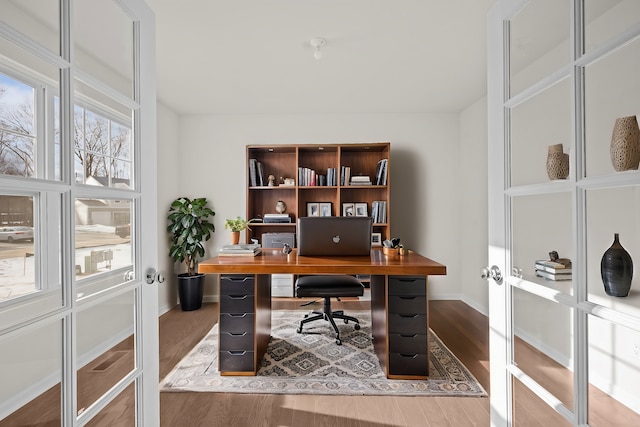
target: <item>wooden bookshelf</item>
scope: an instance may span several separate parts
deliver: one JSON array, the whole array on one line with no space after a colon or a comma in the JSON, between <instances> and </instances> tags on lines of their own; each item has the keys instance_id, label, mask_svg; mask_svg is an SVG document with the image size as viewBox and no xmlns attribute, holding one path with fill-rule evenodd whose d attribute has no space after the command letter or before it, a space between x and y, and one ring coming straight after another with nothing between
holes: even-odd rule
<instances>
[{"instance_id":1,"label":"wooden bookshelf","mask_svg":"<svg viewBox=\"0 0 640 427\"><path fill-rule=\"evenodd\" d=\"M343 216L343 204L352 203L362 207L366 204L367 217L373 215L374 202L384 202L384 221L374 221L374 233L380 233L382 240L391 238L390 222L390 142L379 142L375 143L300 145L251 145L246 147L247 189L246 218L264 218L264 214L274 214L277 201L284 201L292 223L251 223L251 231L247 230L246 237L247 243L253 238L261 242L263 233L295 233L297 219L302 216L307 216L308 203L330 203L332 216ZM351 182L341 182L343 175L342 166L350 167L350 176L370 176L372 185L351 185ZM386 158L386 179L384 183L377 184L376 178L379 162ZM261 186L258 168L253 172L250 164L252 159L261 164L263 177ZM330 185L327 177L329 168L335 168L336 174L335 185ZM308 178L313 177L313 182L301 181L302 167L307 171L303 174ZM269 175L275 176L275 186L268 186ZM294 185L286 186L283 181L288 178L294 180ZM324 175L324 180L318 177Z\"/></svg>"}]
</instances>

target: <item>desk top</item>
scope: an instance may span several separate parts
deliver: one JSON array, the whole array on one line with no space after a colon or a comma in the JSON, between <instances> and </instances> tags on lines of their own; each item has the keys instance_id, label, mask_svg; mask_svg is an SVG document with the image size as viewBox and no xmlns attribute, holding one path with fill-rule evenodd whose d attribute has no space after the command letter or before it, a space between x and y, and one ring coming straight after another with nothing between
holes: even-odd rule
<instances>
[{"instance_id":1,"label":"desk top","mask_svg":"<svg viewBox=\"0 0 640 427\"><path fill-rule=\"evenodd\" d=\"M319 257L299 256L296 249L286 256L281 249L267 249L263 248L261 253L255 257L233 256L216 257L200 262L198 269L199 273L232 274L236 273L269 274L287 273L292 274L360 274L383 275L446 275L446 266L411 251L402 256L386 256L379 247L372 249L369 257L363 256Z\"/></svg>"}]
</instances>

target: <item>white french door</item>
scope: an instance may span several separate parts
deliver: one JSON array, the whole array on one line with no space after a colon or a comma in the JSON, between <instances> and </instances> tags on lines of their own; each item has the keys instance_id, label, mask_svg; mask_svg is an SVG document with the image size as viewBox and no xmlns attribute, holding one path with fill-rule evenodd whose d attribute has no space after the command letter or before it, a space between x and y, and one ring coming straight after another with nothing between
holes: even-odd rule
<instances>
[{"instance_id":1,"label":"white french door","mask_svg":"<svg viewBox=\"0 0 640 427\"><path fill-rule=\"evenodd\" d=\"M615 119L640 114L640 2L632 0L499 0L488 15L489 219L489 264L483 275L489 278L491 369L491 421L494 426L525 425L536 421L548 425L638 425L640 421L640 399L637 386L640 375L640 276L637 267L628 297L612 296L605 291L601 271L601 259L617 235L636 264L640 266L640 172L636 169L621 171L614 168L610 148ZM569 175L557 174L560 169L548 154L559 146L568 157ZM546 276L537 262L557 259L570 264L570 272L557 270Z\"/></svg>"},{"instance_id":2,"label":"white french door","mask_svg":"<svg viewBox=\"0 0 640 427\"><path fill-rule=\"evenodd\" d=\"M0 0L0 349L0 425L159 425L157 287L146 273L158 265L157 234L155 50L155 27L153 14L143 0Z\"/></svg>"}]
</instances>

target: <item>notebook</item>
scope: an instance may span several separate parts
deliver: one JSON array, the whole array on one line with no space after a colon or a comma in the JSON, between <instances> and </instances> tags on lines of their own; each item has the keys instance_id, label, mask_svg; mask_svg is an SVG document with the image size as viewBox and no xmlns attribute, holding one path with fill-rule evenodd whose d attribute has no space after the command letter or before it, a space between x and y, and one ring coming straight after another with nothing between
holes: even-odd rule
<instances>
[{"instance_id":1,"label":"notebook","mask_svg":"<svg viewBox=\"0 0 640 427\"><path fill-rule=\"evenodd\" d=\"M372 217L300 217L298 221L297 234L298 254L304 256L369 256L371 248L372 222Z\"/></svg>"}]
</instances>

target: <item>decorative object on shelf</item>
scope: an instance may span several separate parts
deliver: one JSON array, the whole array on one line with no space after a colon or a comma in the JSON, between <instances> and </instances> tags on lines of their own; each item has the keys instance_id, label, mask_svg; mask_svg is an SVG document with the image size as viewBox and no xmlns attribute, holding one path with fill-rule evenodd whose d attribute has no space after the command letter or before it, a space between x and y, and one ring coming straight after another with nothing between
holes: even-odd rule
<instances>
[{"instance_id":1,"label":"decorative object on shelf","mask_svg":"<svg viewBox=\"0 0 640 427\"><path fill-rule=\"evenodd\" d=\"M313 54L315 59L318 60L322 58L322 51L321 49L325 46L327 42L325 38L317 37L310 40L310 46L314 49L314 53Z\"/></svg>"},{"instance_id":2,"label":"decorative object on shelf","mask_svg":"<svg viewBox=\"0 0 640 427\"><path fill-rule=\"evenodd\" d=\"M612 163L615 171L637 170L640 163L640 131L636 116L629 116L616 119L614 126L612 135L610 151Z\"/></svg>"},{"instance_id":3,"label":"decorative object on shelf","mask_svg":"<svg viewBox=\"0 0 640 427\"><path fill-rule=\"evenodd\" d=\"M287 206L285 202L281 200L280 200L276 202L275 211L280 214L282 214L286 212L287 208Z\"/></svg>"},{"instance_id":4,"label":"decorative object on shelf","mask_svg":"<svg viewBox=\"0 0 640 427\"><path fill-rule=\"evenodd\" d=\"M566 179L569 174L569 155L563 152L563 148L562 143L548 146L548 154L546 164L547 173L550 180Z\"/></svg>"},{"instance_id":5,"label":"decorative object on shelf","mask_svg":"<svg viewBox=\"0 0 640 427\"><path fill-rule=\"evenodd\" d=\"M269 175L268 178L268 187L272 187L276 186L275 181L275 176L273 175Z\"/></svg>"},{"instance_id":6,"label":"decorative object on shelf","mask_svg":"<svg viewBox=\"0 0 640 427\"><path fill-rule=\"evenodd\" d=\"M197 273L197 262L199 257L204 257L205 249L202 242L207 241L215 230L214 225L209 222L209 218L215 215L214 211L207 207L207 198L198 198L191 200L185 197L181 197L172 202L168 215L168 225L167 230L171 236L171 243L168 255L175 261L184 262L187 269L186 273L178 274L178 290L181 307L183 311L189 311L201 308L204 290L204 274Z\"/></svg>"},{"instance_id":7,"label":"decorative object on shelf","mask_svg":"<svg viewBox=\"0 0 640 427\"><path fill-rule=\"evenodd\" d=\"M630 255L619 242L619 233L614 233L614 241L610 248L604 252L601 262L601 275L605 291L609 296L620 297L625 297L628 295L631 285L633 273L633 263Z\"/></svg>"},{"instance_id":8,"label":"decorative object on shelf","mask_svg":"<svg viewBox=\"0 0 640 427\"><path fill-rule=\"evenodd\" d=\"M295 186L295 179L293 178L284 178L284 183L281 185L288 186Z\"/></svg>"},{"instance_id":9,"label":"decorative object on shelf","mask_svg":"<svg viewBox=\"0 0 640 427\"><path fill-rule=\"evenodd\" d=\"M557 281L572 280L572 264L570 259L566 258L560 258L557 251L550 251L548 260L535 260L535 276L545 278L546 280ZM514 269L515 271L513 275L522 277L521 271L515 268Z\"/></svg>"},{"instance_id":10,"label":"decorative object on shelf","mask_svg":"<svg viewBox=\"0 0 640 427\"><path fill-rule=\"evenodd\" d=\"M255 218L250 220L246 220L239 216L235 219L226 219L225 224L225 229L229 229L231 233L230 244L239 244L240 232L246 229L250 229L248 224L256 220Z\"/></svg>"}]
</instances>

